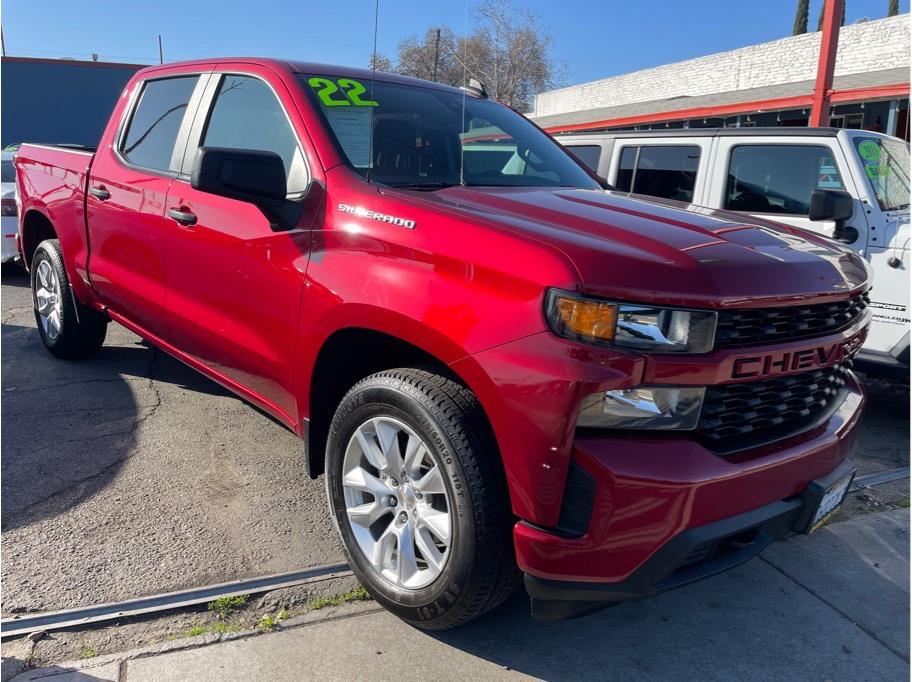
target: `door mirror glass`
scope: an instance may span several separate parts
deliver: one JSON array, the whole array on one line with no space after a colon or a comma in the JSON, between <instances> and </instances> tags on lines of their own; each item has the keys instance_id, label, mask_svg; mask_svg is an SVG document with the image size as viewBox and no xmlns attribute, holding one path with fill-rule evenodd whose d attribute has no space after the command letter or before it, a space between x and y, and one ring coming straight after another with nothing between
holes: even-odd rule
<instances>
[{"instance_id":1,"label":"door mirror glass","mask_svg":"<svg viewBox=\"0 0 912 682\"><path fill-rule=\"evenodd\" d=\"M853 200L849 192L838 190L828 190L816 189L811 194L809 219L813 221L828 220L844 221L850 218L853 212Z\"/></svg>"},{"instance_id":2,"label":"door mirror glass","mask_svg":"<svg viewBox=\"0 0 912 682\"><path fill-rule=\"evenodd\" d=\"M834 239L848 243L854 243L858 237L858 233L856 229L845 225L845 221L852 217L854 209L854 200L848 192L841 190L827 190L817 189L811 192L809 217L811 221L830 220L835 221Z\"/></svg>"},{"instance_id":3,"label":"door mirror glass","mask_svg":"<svg viewBox=\"0 0 912 682\"><path fill-rule=\"evenodd\" d=\"M280 156L270 151L211 147L199 147L191 172L191 186L201 191L254 204L261 208L278 208L284 203L286 196L286 176L284 164Z\"/></svg>"}]
</instances>

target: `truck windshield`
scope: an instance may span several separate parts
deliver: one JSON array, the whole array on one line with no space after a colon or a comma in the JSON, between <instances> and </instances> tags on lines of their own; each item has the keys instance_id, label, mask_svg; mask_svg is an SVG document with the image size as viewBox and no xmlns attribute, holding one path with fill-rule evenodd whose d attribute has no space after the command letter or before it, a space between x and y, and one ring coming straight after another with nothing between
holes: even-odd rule
<instances>
[{"instance_id":1,"label":"truck windshield","mask_svg":"<svg viewBox=\"0 0 912 682\"><path fill-rule=\"evenodd\" d=\"M432 190L459 184L490 187L570 187L598 189L599 185L557 144L519 114L495 102L431 88L380 81L371 82L332 76L298 74L301 84L323 116L337 144L351 167L371 182L393 186Z\"/></svg>"},{"instance_id":2,"label":"truck windshield","mask_svg":"<svg viewBox=\"0 0 912 682\"><path fill-rule=\"evenodd\" d=\"M909 144L901 140L877 137L854 136L853 141L857 153L882 210L895 210L908 207L910 196L909 168L910 161Z\"/></svg>"}]
</instances>

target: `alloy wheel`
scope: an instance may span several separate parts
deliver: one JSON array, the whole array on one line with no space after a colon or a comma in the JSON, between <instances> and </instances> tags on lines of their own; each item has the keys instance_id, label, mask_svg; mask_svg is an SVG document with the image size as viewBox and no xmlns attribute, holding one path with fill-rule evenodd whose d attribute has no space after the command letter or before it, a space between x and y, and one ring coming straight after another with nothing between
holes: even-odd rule
<instances>
[{"instance_id":1,"label":"alloy wheel","mask_svg":"<svg viewBox=\"0 0 912 682\"><path fill-rule=\"evenodd\" d=\"M46 260L42 260L37 267L35 291L35 304L45 337L51 342L55 341L60 334L63 311L61 287L60 282L50 262Z\"/></svg>"},{"instance_id":2,"label":"alloy wheel","mask_svg":"<svg viewBox=\"0 0 912 682\"><path fill-rule=\"evenodd\" d=\"M388 417L376 417L365 421L356 429L347 446L343 462L342 483L348 523L363 555L378 574L401 589L420 589L432 583L442 572L448 559L452 538L451 503L444 480L444 474L424 440L410 427L398 420Z\"/></svg>"}]
</instances>

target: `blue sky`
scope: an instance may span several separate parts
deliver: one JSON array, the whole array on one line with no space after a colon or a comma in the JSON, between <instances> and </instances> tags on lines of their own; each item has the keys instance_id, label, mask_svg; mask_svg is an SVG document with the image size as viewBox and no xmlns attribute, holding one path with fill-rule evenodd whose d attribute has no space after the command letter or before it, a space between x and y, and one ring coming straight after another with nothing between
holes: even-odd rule
<instances>
[{"instance_id":1,"label":"blue sky","mask_svg":"<svg viewBox=\"0 0 912 682\"><path fill-rule=\"evenodd\" d=\"M297 1L281 0L151 0L82 0L78 2L50 0L5 0L1 17L8 55L87 58L95 51L105 61L158 62L157 34L162 33L166 61L212 56L241 55L272 56L366 67L372 49L374 0ZM796 0L762 0L755 2L692 0L514 0L515 4L534 9L553 38L553 57L565 65L564 84L568 85L784 37L790 34ZM464 0L380 0L379 52L394 57L397 43L409 35L423 33L427 27L444 24L461 33L465 19ZM847 24L863 17L885 17L888 0L847 0ZM811 0L810 23L813 30L822 0ZM909 0L900 0L900 12L909 12ZM465 0L470 12L477 0Z\"/></svg>"}]
</instances>

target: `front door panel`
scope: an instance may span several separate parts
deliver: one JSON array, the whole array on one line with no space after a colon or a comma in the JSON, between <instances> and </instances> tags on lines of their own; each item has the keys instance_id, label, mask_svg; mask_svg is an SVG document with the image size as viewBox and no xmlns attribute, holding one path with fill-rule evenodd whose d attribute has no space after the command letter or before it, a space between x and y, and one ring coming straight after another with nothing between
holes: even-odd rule
<instances>
[{"instance_id":1,"label":"front door panel","mask_svg":"<svg viewBox=\"0 0 912 682\"><path fill-rule=\"evenodd\" d=\"M196 222L190 226L168 218L163 232L167 282L166 303L170 342L216 372L251 391L285 415L292 424L297 421L294 385L295 349L299 327L299 313L311 240L310 224L305 217L298 225L282 225L277 232L260 210L252 204L195 190L184 175L172 184L167 200L167 208L194 215ZM199 146L275 151L284 161L289 195L296 195L308 189L309 172L299 134L292 128L289 111L295 111L283 84L267 71L248 65L238 65L239 73L226 64L213 74L188 144L183 168L186 175Z\"/></svg>"},{"instance_id":2,"label":"front door panel","mask_svg":"<svg viewBox=\"0 0 912 682\"><path fill-rule=\"evenodd\" d=\"M260 395L288 415L294 415L293 374L299 307L310 244L310 231L274 232L258 208L251 204L199 192L178 179L168 195L168 205L195 214L197 223L189 227L169 219L163 232L168 284L165 303L169 325L168 340L178 348L219 373Z\"/></svg>"}]
</instances>

